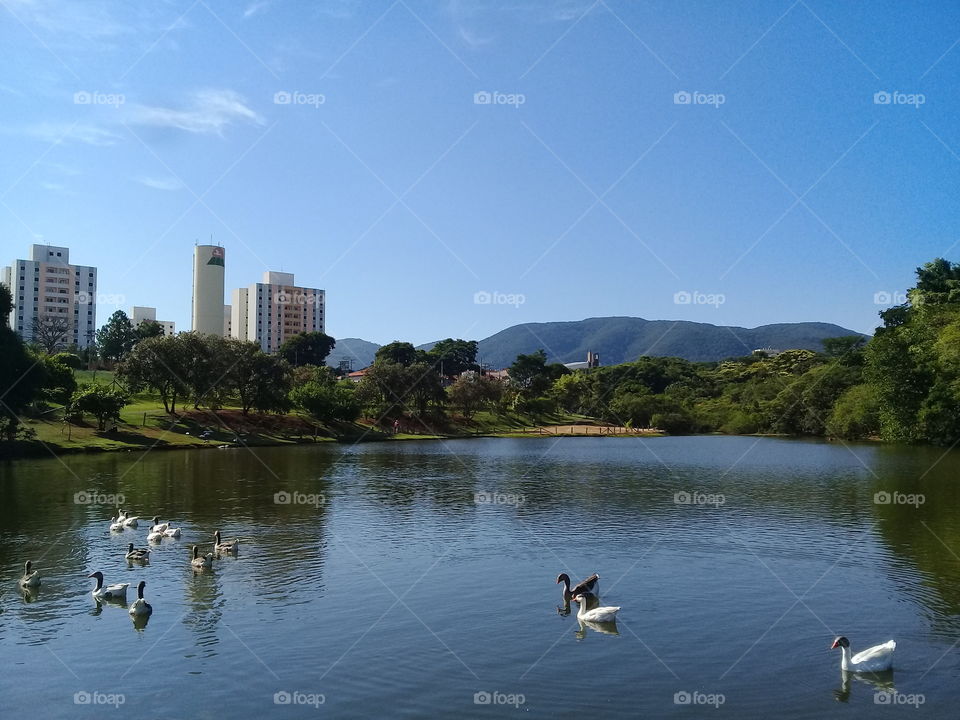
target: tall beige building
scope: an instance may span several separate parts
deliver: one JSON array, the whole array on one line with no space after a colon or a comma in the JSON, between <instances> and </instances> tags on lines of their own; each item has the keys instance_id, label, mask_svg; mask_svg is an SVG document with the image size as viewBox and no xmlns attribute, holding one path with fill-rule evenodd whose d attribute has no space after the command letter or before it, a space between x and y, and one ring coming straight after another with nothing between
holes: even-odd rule
<instances>
[{"instance_id":1,"label":"tall beige building","mask_svg":"<svg viewBox=\"0 0 960 720\"><path fill-rule=\"evenodd\" d=\"M194 251L192 315L192 330L203 334L223 336L225 327L224 316L224 294L225 252L223 247L212 245L196 245Z\"/></svg>"},{"instance_id":2,"label":"tall beige building","mask_svg":"<svg viewBox=\"0 0 960 720\"><path fill-rule=\"evenodd\" d=\"M27 342L35 340L34 331L35 323L46 323L49 327L58 326L66 329L60 347L76 346L83 349L94 341L96 325L97 269L91 266L72 265L69 261L69 249L65 247L33 244L29 260L19 259L3 269L0 279L10 290L13 297L14 309L10 316L10 326Z\"/></svg>"},{"instance_id":3,"label":"tall beige building","mask_svg":"<svg viewBox=\"0 0 960 720\"><path fill-rule=\"evenodd\" d=\"M324 332L325 293L321 289L296 286L293 273L265 271L262 282L233 290L231 309L231 334L235 338L257 342L264 352L275 352L286 339L302 332Z\"/></svg>"}]
</instances>

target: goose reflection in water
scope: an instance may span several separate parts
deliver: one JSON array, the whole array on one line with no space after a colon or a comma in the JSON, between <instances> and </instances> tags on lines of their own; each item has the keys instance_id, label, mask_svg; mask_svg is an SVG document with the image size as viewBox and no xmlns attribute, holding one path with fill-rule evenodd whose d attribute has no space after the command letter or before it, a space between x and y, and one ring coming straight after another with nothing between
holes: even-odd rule
<instances>
[{"instance_id":1,"label":"goose reflection in water","mask_svg":"<svg viewBox=\"0 0 960 720\"><path fill-rule=\"evenodd\" d=\"M151 615L132 615L131 618L134 629L138 632L143 632L147 625L150 619Z\"/></svg>"},{"instance_id":2,"label":"goose reflection in water","mask_svg":"<svg viewBox=\"0 0 960 720\"><path fill-rule=\"evenodd\" d=\"M579 627L574 636L579 640L585 639L587 632L587 628L603 634L618 636L620 634L615 620L607 622L586 621L578 619Z\"/></svg>"},{"instance_id":3,"label":"goose reflection in water","mask_svg":"<svg viewBox=\"0 0 960 720\"><path fill-rule=\"evenodd\" d=\"M841 670L841 686L833 691L835 701L848 703L851 693L851 678L868 685L872 686L873 692L896 692L893 670L871 673L855 673Z\"/></svg>"}]
</instances>

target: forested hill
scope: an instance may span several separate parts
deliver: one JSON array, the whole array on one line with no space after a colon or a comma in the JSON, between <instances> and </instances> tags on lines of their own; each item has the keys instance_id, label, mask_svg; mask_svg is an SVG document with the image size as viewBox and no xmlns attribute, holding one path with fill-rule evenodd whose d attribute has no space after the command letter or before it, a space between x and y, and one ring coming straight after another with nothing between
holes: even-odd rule
<instances>
[{"instance_id":1,"label":"forested hill","mask_svg":"<svg viewBox=\"0 0 960 720\"><path fill-rule=\"evenodd\" d=\"M640 356L680 357L692 361L712 361L746 355L759 348L823 350L821 342L824 338L854 335L859 333L833 324L814 322L770 324L753 328L732 327L685 321L649 320L631 317L605 317L566 322L532 323L513 326L479 342L479 358L491 367L508 367L520 353L528 354L543 347L550 362L573 362L585 360L588 351L599 352L602 365L608 366L636 360Z\"/></svg>"}]
</instances>

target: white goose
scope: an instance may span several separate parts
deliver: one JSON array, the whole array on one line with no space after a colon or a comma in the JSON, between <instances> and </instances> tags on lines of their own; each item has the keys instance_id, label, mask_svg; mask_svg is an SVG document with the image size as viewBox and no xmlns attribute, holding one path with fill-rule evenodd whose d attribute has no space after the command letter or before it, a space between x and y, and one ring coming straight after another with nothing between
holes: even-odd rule
<instances>
[{"instance_id":1,"label":"white goose","mask_svg":"<svg viewBox=\"0 0 960 720\"><path fill-rule=\"evenodd\" d=\"M124 529L124 525L121 519L112 517L110 521L110 532L122 532Z\"/></svg>"},{"instance_id":2,"label":"white goose","mask_svg":"<svg viewBox=\"0 0 960 720\"><path fill-rule=\"evenodd\" d=\"M573 599L579 603L579 608L577 616L578 620L585 622L610 622L614 621L617 613L621 608L618 606L612 606L596 607L590 610L586 610L586 599L584 595L578 595Z\"/></svg>"},{"instance_id":3,"label":"white goose","mask_svg":"<svg viewBox=\"0 0 960 720\"><path fill-rule=\"evenodd\" d=\"M850 643L846 637L840 636L833 641L831 649L840 648L842 653L841 669L845 671L856 672L881 672L891 669L893 653L896 647L896 642L892 640L882 644L871 647L854 655L851 654Z\"/></svg>"},{"instance_id":4,"label":"white goose","mask_svg":"<svg viewBox=\"0 0 960 720\"><path fill-rule=\"evenodd\" d=\"M169 523L159 523L159 516L154 516L152 519L152 525L150 531L151 533L155 532L162 533L169 528Z\"/></svg>"},{"instance_id":5,"label":"white goose","mask_svg":"<svg viewBox=\"0 0 960 720\"><path fill-rule=\"evenodd\" d=\"M24 574L19 581L20 588L33 589L40 587L41 583L40 576L38 571L31 571L32 565L32 561L25 561Z\"/></svg>"},{"instance_id":6,"label":"white goose","mask_svg":"<svg viewBox=\"0 0 960 720\"><path fill-rule=\"evenodd\" d=\"M146 602L143 596L143 590L145 586L145 581L140 581L137 591L138 593L138 598L131 604L128 612L131 616L138 617L144 617L152 614L152 606Z\"/></svg>"},{"instance_id":7,"label":"white goose","mask_svg":"<svg viewBox=\"0 0 960 720\"><path fill-rule=\"evenodd\" d=\"M199 556L199 548L195 544L193 547L193 552L192 567L197 570L212 569L214 554L209 553L202 557Z\"/></svg>"},{"instance_id":8,"label":"white goose","mask_svg":"<svg viewBox=\"0 0 960 720\"><path fill-rule=\"evenodd\" d=\"M165 537L176 538L181 538L181 528L168 527L167 529L162 532Z\"/></svg>"},{"instance_id":9,"label":"white goose","mask_svg":"<svg viewBox=\"0 0 960 720\"><path fill-rule=\"evenodd\" d=\"M94 598L102 600L125 600L128 583L115 584L107 586L103 586L103 574L98 571L88 575L88 578L96 578L96 586L92 592Z\"/></svg>"},{"instance_id":10,"label":"white goose","mask_svg":"<svg viewBox=\"0 0 960 720\"><path fill-rule=\"evenodd\" d=\"M159 543L165 536L163 532L157 532L151 530L147 537L148 542Z\"/></svg>"},{"instance_id":11,"label":"white goose","mask_svg":"<svg viewBox=\"0 0 960 720\"><path fill-rule=\"evenodd\" d=\"M138 528L138 522L139 516L129 516L121 510L119 510L118 521L122 522L125 527L134 528Z\"/></svg>"}]
</instances>

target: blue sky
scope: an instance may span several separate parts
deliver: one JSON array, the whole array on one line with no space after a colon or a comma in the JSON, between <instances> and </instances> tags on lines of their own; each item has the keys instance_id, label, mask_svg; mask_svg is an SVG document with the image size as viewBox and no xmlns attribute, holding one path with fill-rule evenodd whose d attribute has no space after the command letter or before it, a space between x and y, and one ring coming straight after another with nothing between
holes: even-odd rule
<instances>
[{"instance_id":1,"label":"blue sky","mask_svg":"<svg viewBox=\"0 0 960 720\"><path fill-rule=\"evenodd\" d=\"M307 2L199 0L140 3L50 0L3 0L0 4L0 143L0 245L3 263L25 255L31 242L68 245L75 262L99 266L101 324L118 303L157 306L159 317L189 328L192 245L212 238L227 248L227 289L256 282L266 268L295 272L299 283L326 289L329 334L422 343L445 336L482 338L514 323L622 315L742 325L818 320L871 332L878 309L911 284L914 267L938 255L960 260L960 134L957 79L960 74L960 7L956 3L840 2L769 0L741 3L584 1Z\"/></svg>"}]
</instances>

